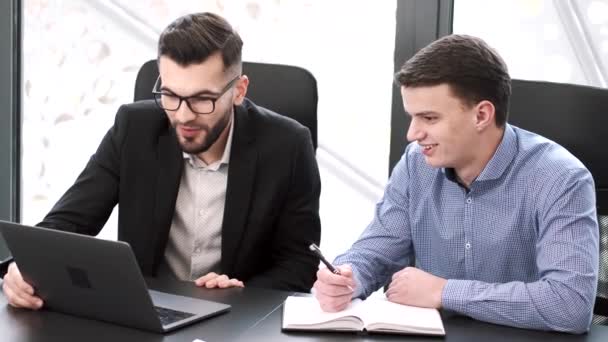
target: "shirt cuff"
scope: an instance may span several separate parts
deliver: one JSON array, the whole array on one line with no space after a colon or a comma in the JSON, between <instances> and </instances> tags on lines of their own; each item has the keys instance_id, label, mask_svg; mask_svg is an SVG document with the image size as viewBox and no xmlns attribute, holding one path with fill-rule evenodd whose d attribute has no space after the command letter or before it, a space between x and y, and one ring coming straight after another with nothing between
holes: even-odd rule
<instances>
[{"instance_id":1,"label":"shirt cuff","mask_svg":"<svg viewBox=\"0 0 608 342\"><path fill-rule=\"evenodd\" d=\"M357 298L365 299L365 295L362 283L353 268L353 277L355 281L355 286L356 284L352 298L354 299Z\"/></svg>"},{"instance_id":2,"label":"shirt cuff","mask_svg":"<svg viewBox=\"0 0 608 342\"><path fill-rule=\"evenodd\" d=\"M468 293L470 293L470 286L471 282L468 280L457 280L449 279L444 287L441 300L442 304L442 308L453 311L458 312L466 312L466 306L468 303Z\"/></svg>"}]
</instances>

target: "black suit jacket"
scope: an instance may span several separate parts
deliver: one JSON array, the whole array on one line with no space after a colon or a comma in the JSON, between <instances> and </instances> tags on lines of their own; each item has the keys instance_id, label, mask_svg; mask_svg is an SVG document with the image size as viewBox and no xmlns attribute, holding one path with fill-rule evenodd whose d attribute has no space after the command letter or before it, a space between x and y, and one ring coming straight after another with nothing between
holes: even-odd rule
<instances>
[{"instance_id":1,"label":"black suit jacket","mask_svg":"<svg viewBox=\"0 0 608 342\"><path fill-rule=\"evenodd\" d=\"M309 244L320 240L319 198L320 194L320 179L309 130L295 121L257 106L246 99L242 105L235 107L233 139L229 165L225 208L222 231L221 272L244 282L246 286L257 286L296 291L308 291L314 282L318 261L307 249ZM130 243L143 274L154 275L163 260L182 173L183 157L173 129L164 112L157 107L153 101L141 101L122 106L117 113L114 125L108 132L75 183L63 196L39 225L46 227L91 235L96 235L103 227L115 205L119 204L118 223L118 239Z\"/></svg>"}]
</instances>

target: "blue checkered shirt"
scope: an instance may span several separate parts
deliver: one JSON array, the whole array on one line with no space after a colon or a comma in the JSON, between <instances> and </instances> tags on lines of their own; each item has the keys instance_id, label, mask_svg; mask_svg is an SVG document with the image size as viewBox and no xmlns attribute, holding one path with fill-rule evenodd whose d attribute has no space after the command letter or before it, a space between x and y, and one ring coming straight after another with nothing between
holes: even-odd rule
<instances>
[{"instance_id":1,"label":"blue checkered shirt","mask_svg":"<svg viewBox=\"0 0 608 342\"><path fill-rule=\"evenodd\" d=\"M416 267L448 280L442 294L442 307L483 321L525 328L575 332L586 332L590 325L597 286L598 270L599 231L596 214L594 182L591 175L582 163L561 146L540 136L513 126L507 125L501 142L494 155L468 190L457 183L453 169L433 168L426 163L419 145L410 143L393 172L382 198L376 206L374 219L350 249L335 260L335 264L351 264L358 285L354 296L364 298L390 281L393 273L409 265L414 257Z\"/></svg>"}]
</instances>

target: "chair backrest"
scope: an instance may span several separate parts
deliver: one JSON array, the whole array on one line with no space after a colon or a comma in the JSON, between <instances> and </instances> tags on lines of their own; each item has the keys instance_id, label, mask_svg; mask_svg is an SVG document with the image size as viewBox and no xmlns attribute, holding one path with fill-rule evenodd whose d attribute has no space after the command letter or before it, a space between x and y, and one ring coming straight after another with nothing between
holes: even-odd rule
<instances>
[{"instance_id":1,"label":"chair backrest","mask_svg":"<svg viewBox=\"0 0 608 342\"><path fill-rule=\"evenodd\" d=\"M598 221L600 228L600 268L598 290L594 312L604 317L595 317L594 322L606 321L608 314L608 154L602 142L604 138L608 138L608 89L576 85L534 81L512 80L512 94L509 115L509 123L544 136L562 145L586 165L592 175L596 186Z\"/></svg>"},{"instance_id":2,"label":"chair backrest","mask_svg":"<svg viewBox=\"0 0 608 342\"><path fill-rule=\"evenodd\" d=\"M247 62L243 62L243 74L247 75L250 81L247 97L259 105L295 120L309 129L311 134L313 145L316 151L317 143L317 108L318 98L316 81L313 75L305 69L299 67L284 65ZM156 60L150 60L141 67L136 78L134 97L134 101L153 98L151 91L159 74Z\"/></svg>"}]
</instances>

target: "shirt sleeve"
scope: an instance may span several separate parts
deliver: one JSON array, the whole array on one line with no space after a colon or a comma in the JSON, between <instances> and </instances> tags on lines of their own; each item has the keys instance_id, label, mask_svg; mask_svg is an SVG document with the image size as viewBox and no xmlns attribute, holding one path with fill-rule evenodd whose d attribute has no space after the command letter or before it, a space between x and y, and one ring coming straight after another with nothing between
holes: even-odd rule
<instances>
[{"instance_id":1,"label":"shirt sleeve","mask_svg":"<svg viewBox=\"0 0 608 342\"><path fill-rule=\"evenodd\" d=\"M387 185L382 199L377 203L373 220L349 250L335 259L334 265L350 264L357 284L354 297L364 298L388 283L393 273L409 264L411 257L412 245L408 209L408 178L407 151L395 167Z\"/></svg>"},{"instance_id":2,"label":"shirt sleeve","mask_svg":"<svg viewBox=\"0 0 608 342\"><path fill-rule=\"evenodd\" d=\"M564 177L555 177L544 201L539 204L536 250L536 261L540 277L538 281L527 283L517 281L505 283L490 283L472 280L448 280L442 295L442 304L444 308L484 321L516 327L582 333L588 330L591 322L597 286L599 262L599 231L595 203L595 190L592 177L586 169L568 170Z\"/></svg>"}]
</instances>

